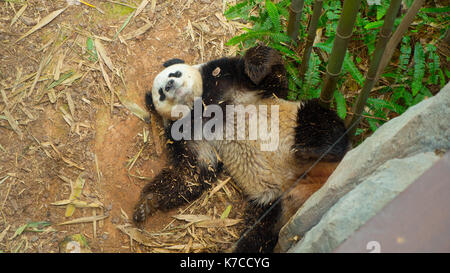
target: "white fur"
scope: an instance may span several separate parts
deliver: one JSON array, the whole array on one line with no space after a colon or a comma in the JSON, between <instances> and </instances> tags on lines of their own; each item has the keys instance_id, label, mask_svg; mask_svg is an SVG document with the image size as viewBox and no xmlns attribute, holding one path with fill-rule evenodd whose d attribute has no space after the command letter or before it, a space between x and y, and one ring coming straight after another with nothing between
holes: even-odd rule
<instances>
[{"instance_id":1,"label":"white fur","mask_svg":"<svg viewBox=\"0 0 450 273\"><path fill-rule=\"evenodd\" d=\"M152 97L155 108L158 113L165 118L172 119L176 119L179 117L172 117L171 114L172 109L177 105L186 105L192 109L194 98L202 96L202 78L199 70L200 66L192 66L185 64L176 64L168 67L158 74L154 79L152 91ZM170 80L174 80L173 88L167 91L166 92L165 87ZM177 71L181 72L182 76L178 78L174 77L169 77L169 74L178 72ZM161 102L159 91L161 87L166 98Z\"/></svg>"}]
</instances>

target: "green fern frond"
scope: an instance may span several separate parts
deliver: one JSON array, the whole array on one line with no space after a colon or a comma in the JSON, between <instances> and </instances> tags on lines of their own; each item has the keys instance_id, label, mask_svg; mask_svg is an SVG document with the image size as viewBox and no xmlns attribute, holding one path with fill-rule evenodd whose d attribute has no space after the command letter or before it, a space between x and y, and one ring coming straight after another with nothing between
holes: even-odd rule
<instances>
[{"instance_id":1,"label":"green fern frond","mask_svg":"<svg viewBox=\"0 0 450 273\"><path fill-rule=\"evenodd\" d=\"M250 1L243 1L235 5L231 6L224 12L224 16L228 19L230 20L238 18L247 19L248 19L249 14L250 10L255 6L250 3Z\"/></svg>"},{"instance_id":2,"label":"green fern frond","mask_svg":"<svg viewBox=\"0 0 450 273\"><path fill-rule=\"evenodd\" d=\"M317 95L314 91L321 79L320 78L320 74L319 70L320 60L317 55L313 52L312 51L308 67L308 68L305 74L303 82L302 91L303 97L308 99L317 97Z\"/></svg>"},{"instance_id":3,"label":"green fern frond","mask_svg":"<svg viewBox=\"0 0 450 273\"><path fill-rule=\"evenodd\" d=\"M265 2L267 11L269 16L271 19L272 24L274 28L274 32L278 33L281 31L281 27L280 16L277 8L273 2L269 0L266 0Z\"/></svg>"},{"instance_id":4,"label":"green fern frond","mask_svg":"<svg viewBox=\"0 0 450 273\"><path fill-rule=\"evenodd\" d=\"M428 71L430 75L429 80L430 84L438 84L438 78L440 63L438 54L436 52L436 46L431 44L429 44L425 47L427 48L428 58L427 65L428 63Z\"/></svg>"},{"instance_id":5,"label":"green fern frond","mask_svg":"<svg viewBox=\"0 0 450 273\"><path fill-rule=\"evenodd\" d=\"M414 62L415 60L414 68L413 81L411 85L412 91L413 96L417 96L415 95L421 90L422 86L422 82L425 72L425 56L424 51L422 46L418 41L415 46L414 55Z\"/></svg>"},{"instance_id":6,"label":"green fern frond","mask_svg":"<svg viewBox=\"0 0 450 273\"><path fill-rule=\"evenodd\" d=\"M262 38L271 38L274 43L280 43L282 42L287 43L290 41L290 37L285 34L281 33L274 33L270 31L250 31L248 32L234 37L229 40L226 44L227 45L235 45L239 43L249 39Z\"/></svg>"},{"instance_id":7,"label":"green fern frond","mask_svg":"<svg viewBox=\"0 0 450 273\"><path fill-rule=\"evenodd\" d=\"M336 104L336 109L337 113L340 118L345 119L347 112L345 99L343 95L340 91L336 90L334 93L334 96Z\"/></svg>"},{"instance_id":8,"label":"green fern frond","mask_svg":"<svg viewBox=\"0 0 450 273\"><path fill-rule=\"evenodd\" d=\"M401 53L399 59L397 71L397 75L398 75L395 79L396 82L401 82L401 79L403 74L407 69L407 64L409 63L411 54L410 38L409 36L405 36L402 41L402 44L400 50Z\"/></svg>"}]
</instances>

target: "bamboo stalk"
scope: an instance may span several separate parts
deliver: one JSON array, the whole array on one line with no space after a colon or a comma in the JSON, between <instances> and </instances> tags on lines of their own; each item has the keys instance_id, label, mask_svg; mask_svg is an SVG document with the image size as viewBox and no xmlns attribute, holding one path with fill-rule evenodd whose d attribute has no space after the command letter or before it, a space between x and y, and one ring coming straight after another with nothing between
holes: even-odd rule
<instances>
[{"instance_id":1,"label":"bamboo stalk","mask_svg":"<svg viewBox=\"0 0 450 273\"><path fill-rule=\"evenodd\" d=\"M328 108L333 98L333 94L335 89L338 78L341 72L343 63L349 42L352 35L354 25L358 12L361 0L345 0L343 6L342 12L339 20L335 38L327 69L325 80L322 89L320 97L320 102L323 106Z\"/></svg>"},{"instance_id":2,"label":"bamboo stalk","mask_svg":"<svg viewBox=\"0 0 450 273\"><path fill-rule=\"evenodd\" d=\"M323 5L323 0L316 0L314 4L312 17L311 18L308 30L308 34L305 48L300 68L299 69L299 77L301 80L304 76L307 70L311 53L316 35L317 28Z\"/></svg>"},{"instance_id":3,"label":"bamboo stalk","mask_svg":"<svg viewBox=\"0 0 450 273\"><path fill-rule=\"evenodd\" d=\"M347 128L352 128L349 132L349 136L353 136L355 132L368 97L376 82L376 75L383 56L388 42L394 26L394 22L401 4L401 0L392 0L386 14L384 22L381 30L379 36L373 55L372 59L362 90L359 95L355 103L352 108L353 115L349 115L346 120L346 124Z\"/></svg>"},{"instance_id":4,"label":"bamboo stalk","mask_svg":"<svg viewBox=\"0 0 450 273\"><path fill-rule=\"evenodd\" d=\"M403 18L400 24L388 42L386 46L386 50L384 53L379 66L375 80L377 80L386 67L390 61L395 50L397 46L413 21L416 15L426 0L415 0Z\"/></svg>"},{"instance_id":5,"label":"bamboo stalk","mask_svg":"<svg viewBox=\"0 0 450 273\"><path fill-rule=\"evenodd\" d=\"M300 23L302 12L304 5L304 0L292 0L291 4L289 8L289 16L287 30L287 35L291 37L292 41L296 41L296 40L298 36Z\"/></svg>"}]
</instances>

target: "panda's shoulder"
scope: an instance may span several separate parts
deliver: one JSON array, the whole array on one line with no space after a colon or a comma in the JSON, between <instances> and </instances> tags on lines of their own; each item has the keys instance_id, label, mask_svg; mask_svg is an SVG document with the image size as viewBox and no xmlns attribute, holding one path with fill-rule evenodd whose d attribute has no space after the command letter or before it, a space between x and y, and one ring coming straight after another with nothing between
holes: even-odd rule
<instances>
[{"instance_id":1,"label":"panda's shoulder","mask_svg":"<svg viewBox=\"0 0 450 273\"><path fill-rule=\"evenodd\" d=\"M216 77L222 74L227 73L231 73L236 74L238 68L243 68L238 70L242 72L240 73L244 73L244 63L242 57L225 57L213 60L212 60L200 66L202 76L212 77Z\"/></svg>"}]
</instances>

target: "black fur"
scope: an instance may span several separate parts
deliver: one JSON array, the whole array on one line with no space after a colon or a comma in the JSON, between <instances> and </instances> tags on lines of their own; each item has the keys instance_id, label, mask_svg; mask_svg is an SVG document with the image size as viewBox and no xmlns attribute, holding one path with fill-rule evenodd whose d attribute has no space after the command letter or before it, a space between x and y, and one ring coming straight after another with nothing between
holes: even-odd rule
<instances>
[{"instance_id":1,"label":"black fur","mask_svg":"<svg viewBox=\"0 0 450 273\"><path fill-rule=\"evenodd\" d=\"M246 52L244 57L245 63L245 72L254 83L264 90L272 91L275 94L280 98L286 98L288 94L288 83L286 75L286 72L281 55L275 50L269 47L262 45L258 45L258 46L251 48ZM266 97L270 96L272 94L265 94Z\"/></svg>"},{"instance_id":2,"label":"black fur","mask_svg":"<svg viewBox=\"0 0 450 273\"><path fill-rule=\"evenodd\" d=\"M185 61L181 59L176 58L172 58L174 59L171 59L163 63L163 66L166 68L172 65L176 64L185 63Z\"/></svg>"},{"instance_id":3,"label":"black fur","mask_svg":"<svg viewBox=\"0 0 450 273\"><path fill-rule=\"evenodd\" d=\"M148 91L145 95L145 101L147 109L151 112L155 111L155 107L153 102L152 95L151 91Z\"/></svg>"},{"instance_id":4,"label":"black fur","mask_svg":"<svg viewBox=\"0 0 450 273\"><path fill-rule=\"evenodd\" d=\"M334 145L328 153L322 159L326 161L337 161L341 160L350 147L350 142L348 137L345 133L346 129L343 122L334 111L323 107L320 105L318 99L314 99L305 102L304 106L299 109L297 116L297 122L298 126L295 129L296 134L295 136L296 140L295 149L298 157L305 160L316 159L320 157L333 145Z\"/></svg>"},{"instance_id":5,"label":"black fur","mask_svg":"<svg viewBox=\"0 0 450 273\"><path fill-rule=\"evenodd\" d=\"M282 212L281 202L278 202L272 207L275 201L265 206L261 206L251 201L247 206L244 216L246 226L251 228L247 234L241 238L234 250L235 253L268 253L272 252L278 240L278 232L275 231L276 219L279 219ZM264 215L270 208L272 209L265 215ZM256 223L258 219L260 222Z\"/></svg>"},{"instance_id":6,"label":"black fur","mask_svg":"<svg viewBox=\"0 0 450 273\"><path fill-rule=\"evenodd\" d=\"M183 74L179 71L176 71L175 73L171 73L167 76L170 77L180 78L182 75Z\"/></svg>"},{"instance_id":7,"label":"black fur","mask_svg":"<svg viewBox=\"0 0 450 273\"><path fill-rule=\"evenodd\" d=\"M203 99L206 104L217 104L223 99L222 95L227 91L233 89L244 89L257 92L263 91L262 98L270 97L274 95L283 99L287 99L288 90L288 86L286 78L286 72L279 53L270 48L260 46L266 53L270 53L272 57L265 59L250 49L243 57L223 58L211 61L201 67L202 80L203 84Z\"/></svg>"},{"instance_id":8,"label":"black fur","mask_svg":"<svg viewBox=\"0 0 450 273\"><path fill-rule=\"evenodd\" d=\"M158 91L159 95L160 95L159 99L160 101L164 101L166 97L164 93L162 88L161 87Z\"/></svg>"},{"instance_id":9,"label":"black fur","mask_svg":"<svg viewBox=\"0 0 450 273\"><path fill-rule=\"evenodd\" d=\"M179 206L185 204L198 198L204 191L210 187L222 170L223 163L219 162L216 164L212 163L205 166L199 163L196 155L189 146L189 142L183 140L177 141L173 140L170 135L170 125L166 130L166 136L169 140L166 146L169 151L169 165L162 170L154 179L143 188L138 202L135 208L133 219L137 224L146 220L147 215L152 213L156 210L168 210Z\"/></svg>"}]
</instances>

